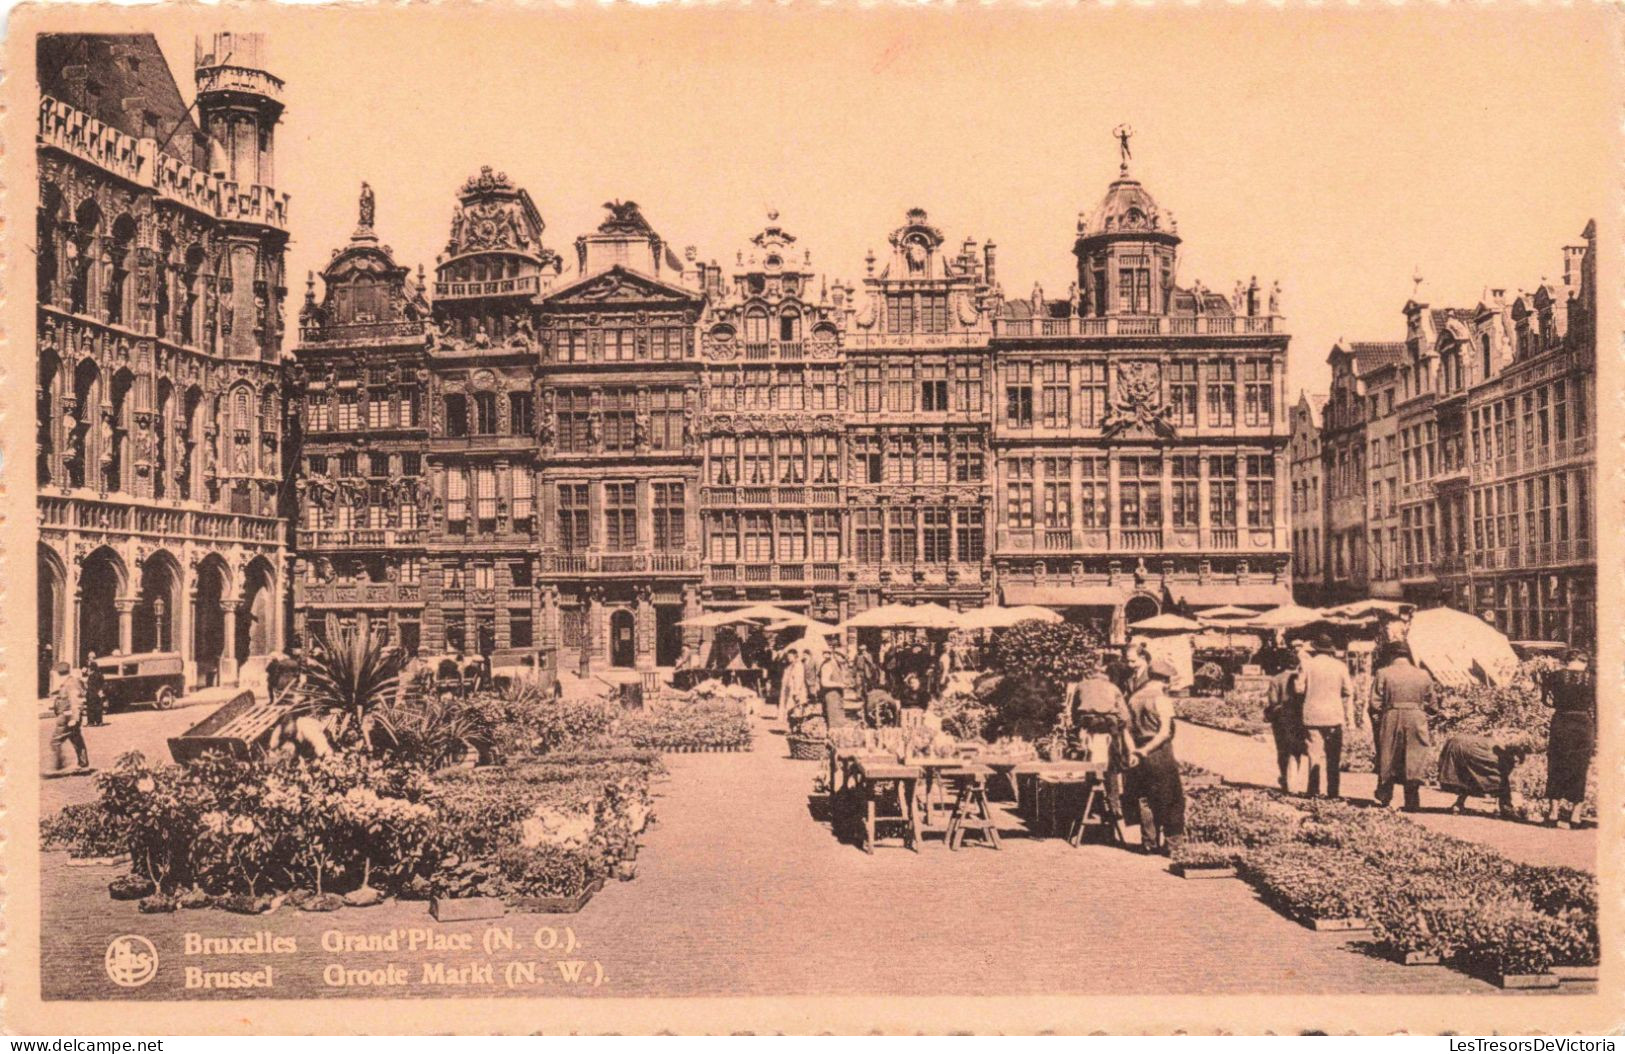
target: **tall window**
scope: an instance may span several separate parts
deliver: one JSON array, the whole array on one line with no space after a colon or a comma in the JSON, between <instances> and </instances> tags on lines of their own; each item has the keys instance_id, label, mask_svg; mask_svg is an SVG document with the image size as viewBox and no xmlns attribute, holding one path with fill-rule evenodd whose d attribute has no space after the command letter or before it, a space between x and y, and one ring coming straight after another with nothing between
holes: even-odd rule
<instances>
[{"instance_id":1,"label":"tall window","mask_svg":"<svg viewBox=\"0 0 1625 1054\"><path fill-rule=\"evenodd\" d=\"M680 327L654 327L650 333L652 357L657 360L677 360L684 357L684 330Z\"/></svg>"},{"instance_id":2,"label":"tall window","mask_svg":"<svg viewBox=\"0 0 1625 1054\"><path fill-rule=\"evenodd\" d=\"M684 405L684 393L682 389L664 388L650 391L650 446L656 450L680 450L683 445Z\"/></svg>"},{"instance_id":3,"label":"tall window","mask_svg":"<svg viewBox=\"0 0 1625 1054\"><path fill-rule=\"evenodd\" d=\"M1235 426L1236 400L1236 363L1232 360L1217 360L1209 364L1207 383L1207 424L1211 427L1231 427Z\"/></svg>"},{"instance_id":4,"label":"tall window","mask_svg":"<svg viewBox=\"0 0 1625 1054\"><path fill-rule=\"evenodd\" d=\"M449 523L464 523L467 519L467 477L460 468L449 468L446 475L446 518Z\"/></svg>"},{"instance_id":5,"label":"tall window","mask_svg":"<svg viewBox=\"0 0 1625 1054\"><path fill-rule=\"evenodd\" d=\"M982 508L972 508L960 507L955 510L957 559L961 562L979 562L984 558L986 549L985 526L985 518Z\"/></svg>"},{"instance_id":6,"label":"tall window","mask_svg":"<svg viewBox=\"0 0 1625 1054\"><path fill-rule=\"evenodd\" d=\"M530 469L522 465L512 470L510 477L512 492L512 518L516 527L522 530L528 530L535 514L534 503L535 479Z\"/></svg>"},{"instance_id":7,"label":"tall window","mask_svg":"<svg viewBox=\"0 0 1625 1054\"><path fill-rule=\"evenodd\" d=\"M831 511L813 512L810 517L811 542L810 556L813 561L830 562L839 560L841 555L840 513Z\"/></svg>"},{"instance_id":8,"label":"tall window","mask_svg":"<svg viewBox=\"0 0 1625 1054\"><path fill-rule=\"evenodd\" d=\"M1253 359L1244 364L1244 424L1253 427L1269 426L1272 421L1273 395L1272 362Z\"/></svg>"},{"instance_id":9,"label":"tall window","mask_svg":"<svg viewBox=\"0 0 1625 1054\"><path fill-rule=\"evenodd\" d=\"M945 363L922 364L920 371L920 410L927 412L944 412L949 409L948 396L949 387L948 368Z\"/></svg>"},{"instance_id":10,"label":"tall window","mask_svg":"<svg viewBox=\"0 0 1625 1054\"><path fill-rule=\"evenodd\" d=\"M389 473L389 454L374 453L369 455L369 475L373 477L387 477Z\"/></svg>"},{"instance_id":11,"label":"tall window","mask_svg":"<svg viewBox=\"0 0 1625 1054\"><path fill-rule=\"evenodd\" d=\"M629 551L637 548L637 531L636 484L632 482L610 482L603 485L604 495L605 549L609 551Z\"/></svg>"},{"instance_id":12,"label":"tall window","mask_svg":"<svg viewBox=\"0 0 1625 1054\"><path fill-rule=\"evenodd\" d=\"M816 435L811 438L811 482L815 484L829 484L837 482L839 478L839 444L838 437L829 435Z\"/></svg>"},{"instance_id":13,"label":"tall window","mask_svg":"<svg viewBox=\"0 0 1625 1054\"><path fill-rule=\"evenodd\" d=\"M772 373L771 368L751 366L743 369L741 394L744 408L759 410L771 410L772 386Z\"/></svg>"},{"instance_id":14,"label":"tall window","mask_svg":"<svg viewBox=\"0 0 1625 1054\"><path fill-rule=\"evenodd\" d=\"M1071 459L1064 457L1048 457L1043 459L1043 521L1046 528L1058 530L1069 529L1072 525L1072 500Z\"/></svg>"},{"instance_id":15,"label":"tall window","mask_svg":"<svg viewBox=\"0 0 1625 1054\"><path fill-rule=\"evenodd\" d=\"M590 547L589 483L561 483L557 485L560 549L567 553L582 553Z\"/></svg>"},{"instance_id":16,"label":"tall window","mask_svg":"<svg viewBox=\"0 0 1625 1054\"><path fill-rule=\"evenodd\" d=\"M743 555L745 560L753 562L764 562L772 560L772 516L766 512L752 512L744 514L742 518L743 536Z\"/></svg>"},{"instance_id":17,"label":"tall window","mask_svg":"<svg viewBox=\"0 0 1625 1054\"><path fill-rule=\"evenodd\" d=\"M902 413L913 412L916 408L914 396L914 363L909 360L893 360L887 367L886 411L894 413Z\"/></svg>"},{"instance_id":18,"label":"tall window","mask_svg":"<svg viewBox=\"0 0 1625 1054\"><path fill-rule=\"evenodd\" d=\"M922 557L925 563L944 564L950 561L952 535L950 510L944 507L927 507L921 511L921 525Z\"/></svg>"},{"instance_id":19,"label":"tall window","mask_svg":"<svg viewBox=\"0 0 1625 1054\"><path fill-rule=\"evenodd\" d=\"M452 437L463 437L469 435L469 420L467 399L464 395L454 393L444 396L445 422L445 435ZM341 402L340 412L341 428L344 414Z\"/></svg>"},{"instance_id":20,"label":"tall window","mask_svg":"<svg viewBox=\"0 0 1625 1054\"><path fill-rule=\"evenodd\" d=\"M929 433L920 436L916 467L916 482L926 484L943 484L949 482L951 436L941 433Z\"/></svg>"},{"instance_id":21,"label":"tall window","mask_svg":"<svg viewBox=\"0 0 1625 1054\"><path fill-rule=\"evenodd\" d=\"M985 472L984 453L976 436L972 435L959 435L954 438L953 455L953 473L954 483L977 483L983 480Z\"/></svg>"},{"instance_id":22,"label":"tall window","mask_svg":"<svg viewBox=\"0 0 1625 1054\"><path fill-rule=\"evenodd\" d=\"M337 418L337 429L351 432L359 427L359 392L351 387L339 391Z\"/></svg>"},{"instance_id":23,"label":"tall window","mask_svg":"<svg viewBox=\"0 0 1625 1054\"><path fill-rule=\"evenodd\" d=\"M1160 457L1123 457L1119 464L1119 508L1121 527L1159 528L1162 523L1162 462Z\"/></svg>"},{"instance_id":24,"label":"tall window","mask_svg":"<svg viewBox=\"0 0 1625 1054\"><path fill-rule=\"evenodd\" d=\"M884 562L881 510L876 508L861 508L853 512L853 534L856 559L860 564L879 564Z\"/></svg>"},{"instance_id":25,"label":"tall window","mask_svg":"<svg viewBox=\"0 0 1625 1054\"><path fill-rule=\"evenodd\" d=\"M765 436L747 436L741 441L742 453L742 472L739 483L746 485L767 485L773 481L769 441Z\"/></svg>"},{"instance_id":26,"label":"tall window","mask_svg":"<svg viewBox=\"0 0 1625 1054\"><path fill-rule=\"evenodd\" d=\"M886 445L886 465L885 482L889 484L910 484L915 482L919 448L922 437L914 434L891 435Z\"/></svg>"},{"instance_id":27,"label":"tall window","mask_svg":"<svg viewBox=\"0 0 1625 1054\"><path fill-rule=\"evenodd\" d=\"M779 368L774 391L774 408L780 410L801 410L805 408L805 373L803 368L798 366L784 366Z\"/></svg>"},{"instance_id":28,"label":"tall window","mask_svg":"<svg viewBox=\"0 0 1625 1054\"><path fill-rule=\"evenodd\" d=\"M888 546L888 557L892 563L913 563L917 558L917 519L916 510L912 509L893 508L888 510L887 520Z\"/></svg>"},{"instance_id":29,"label":"tall window","mask_svg":"<svg viewBox=\"0 0 1625 1054\"><path fill-rule=\"evenodd\" d=\"M1033 367L1031 363L1011 363L1006 366L1006 420L1009 427L1030 428L1033 423Z\"/></svg>"},{"instance_id":30,"label":"tall window","mask_svg":"<svg viewBox=\"0 0 1625 1054\"><path fill-rule=\"evenodd\" d=\"M853 379L854 411L862 413L872 413L880 411L882 404L882 372L879 364L861 363L853 366Z\"/></svg>"},{"instance_id":31,"label":"tall window","mask_svg":"<svg viewBox=\"0 0 1625 1054\"><path fill-rule=\"evenodd\" d=\"M390 415L389 390L382 388L374 388L368 390L367 409L367 420L369 429L383 429L391 426Z\"/></svg>"},{"instance_id":32,"label":"tall window","mask_svg":"<svg viewBox=\"0 0 1625 1054\"><path fill-rule=\"evenodd\" d=\"M603 442L605 451L630 451L635 449L636 424L636 391L632 389L607 389L603 394Z\"/></svg>"},{"instance_id":33,"label":"tall window","mask_svg":"<svg viewBox=\"0 0 1625 1054\"><path fill-rule=\"evenodd\" d=\"M708 548L709 558L714 561L732 562L738 559L740 554L739 543L739 514L735 512L720 512L713 514L708 533Z\"/></svg>"},{"instance_id":34,"label":"tall window","mask_svg":"<svg viewBox=\"0 0 1625 1054\"><path fill-rule=\"evenodd\" d=\"M681 551L684 547L686 535L685 504L685 485L680 482L653 483L653 512L654 550L661 552Z\"/></svg>"},{"instance_id":35,"label":"tall window","mask_svg":"<svg viewBox=\"0 0 1625 1054\"><path fill-rule=\"evenodd\" d=\"M1069 382L1067 364L1063 362L1046 362L1041 364L1040 373L1042 385L1041 400L1042 427L1054 429L1069 427L1071 422Z\"/></svg>"},{"instance_id":36,"label":"tall window","mask_svg":"<svg viewBox=\"0 0 1625 1054\"><path fill-rule=\"evenodd\" d=\"M306 408L309 431L313 432L326 431L329 427L329 404L326 391L310 395L307 399Z\"/></svg>"},{"instance_id":37,"label":"tall window","mask_svg":"<svg viewBox=\"0 0 1625 1054\"><path fill-rule=\"evenodd\" d=\"M792 342L800 340L802 335L801 325L802 318L799 312L791 306L783 310L779 317L780 330L779 335L781 341Z\"/></svg>"},{"instance_id":38,"label":"tall window","mask_svg":"<svg viewBox=\"0 0 1625 1054\"><path fill-rule=\"evenodd\" d=\"M488 531L494 530L497 502L497 493L495 469L488 467L479 467L475 471L477 514L482 530Z\"/></svg>"},{"instance_id":39,"label":"tall window","mask_svg":"<svg viewBox=\"0 0 1625 1054\"><path fill-rule=\"evenodd\" d=\"M913 313L913 293L889 295L886 300L887 310L887 331L894 333L912 332L914 328Z\"/></svg>"},{"instance_id":40,"label":"tall window","mask_svg":"<svg viewBox=\"0 0 1625 1054\"><path fill-rule=\"evenodd\" d=\"M876 484L883 482L883 461L881 436L874 434L857 434L850 439L853 461L853 479L857 482Z\"/></svg>"},{"instance_id":41,"label":"tall window","mask_svg":"<svg viewBox=\"0 0 1625 1054\"><path fill-rule=\"evenodd\" d=\"M1013 529L1030 529L1034 523L1034 460L1030 458L1011 458L1006 463L1007 525Z\"/></svg>"},{"instance_id":42,"label":"tall window","mask_svg":"<svg viewBox=\"0 0 1625 1054\"><path fill-rule=\"evenodd\" d=\"M955 390L954 394L955 408L960 412L973 414L982 411L984 386L982 364L978 361L961 362L955 364L953 368Z\"/></svg>"},{"instance_id":43,"label":"tall window","mask_svg":"<svg viewBox=\"0 0 1625 1054\"><path fill-rule=\"evenodd\" d=\"M1216 455L1209 458L1209 512L1210 526L1216 528L1233 528L1237 526L1237 460L1235 456Z\"/></svg>"},{"instance_id":44,"label":"tall window","mask_svg":"<svg viewBox=\"0 0 1625 1054\"><path fill-rule=\"evenodd\" d=\"M475 423L475 433L481 435L495 435L498 431L498 417L497 396L494 392L482 391L474 393Z\"/></svg>"},{"instance_id":45,"label":"tall window","mask_svg":"<svg viewBox=\"0 0 1625 1054\"><path fill-rule=\"evenodd\" d=\"M809 387L809 408L813 410L839 410L840 372L839 367L829 366L813 366L808 369Z\"/></svg>"},{"instance_id":46,"label":"tall window","mask_svg":"<svg viewBox=\"0 0 1625 1054\"><path fill-rule=\"evenodd\" d=\"M1171 498L1172 525L1177 528L1193 528L1198 526L1200 514L1199 503L1199 491L1200 457L1191 455L1180 455L1173 458L1173 478Z\"/></svg>"},{"instance_id":47,"label":"tall window","mask_svg":"<svg viewBox=\"0 0 1625 1054\"><path fill-rule=\"evenodd\" d=\"M928 333L942 333L948 330L948 297L946 293L922 293L920 297L919 322L919 330Z\"/></svg>"},{"instance_id":48,"label":"tall window","mask_svg":"<svg viewBox=\"0 0 1625 1054\"><path fill-rule=\"evenodd\" d=\"M557 337L558 357L560 362L585 362L588 357L588 345L587 334L584 330L567 329L559 332Z\"/></svg>"},{"instance_id":49,"label":"tall window","mask_svg":"<svg viewBox=\"0 0 1625 1054\"><path fill-rule=\"evenodd\" d=\"M591 448L591 393L585 389L566 389L558 392L556 398L557 434L558 449L562 452L588 452Z\"/></svg>"},{"instance_id":50,"label":"tall window","mask_svg":"<svg viewBox=\"0 0 1625 1054\"><path fill-rule=\"evenodd\" d=\"M1269 455L1247 455L1246 460L1247 484L1247 526L1256 529L1268 529L1274 526L1275 498L1274 458Z\"/></svg>"},{"instance_id":51,"label":"tall window","mask_svg":"<svg viewBox=\"0 0 1625 1054\"><path fill-rule=\"evenodd\" d=\"M805 512L779 512L776 517L776 558L785 561L802 561L806 559L807 550L806 527L807 520Z\"/></svg>"},{"instance_id":52,"label":"tall window","mask_svg":"<svg viewBox=\"0 0 1625 1054\"><path fill-rule=\"evenodd\" d=\"M709 474L708 479L711 484L721 486L729 486L735 483L737 475L738 444L736 438L731 437L713 437L709 439L707 461Z\"/></svg>"},{"instance_id":53,"label":"tall window","mask_svg":"<svg viewBox=\"0 0 1625 1054\"><path fill-rule=\"evenodd\" d=\"M1077 414L1077 423L1082 426L1093 427L1101 424L1106 413L1107 397L1107 376L1106 363L1099 361L1086 361L1077 365L1080 387Z\"/></svg>"},{"instance_id":54,"label":"tall window","mask_svg":"<svg viewBox=\"0 0 1625 1054\"><path fill-rule=\"evenodd\" d=\"M1109 525L1108 493L1109 489L1109 463L1106 457L1087 457L1078 459L1081 478L1077 505L1078 511L1077 519L1082 527L1103 528Z\"/></svg>"},{"instance_id":55,"label":"tall window","mask_svg":"<svg viewBox=\"0 0 1625 1054\"><path fill-rule=\"evenodd\" d=\"M798 436L786 436L778 439L776 443L775 459L776 463L775 477L778 483L795 485L804 483L806 479L806 438Z\"/></svg>"},{"instance_id":56,"label":"tall window","mask_svg":"<svg viewBox=\"0 0 1625 1054\"><path fill-rule=\"evenodd\" d=\"M1194 428L1197 423L1198 375L1198 363L1190 360L1178 360L1168 364L1170 423L1177 428Z\"/></svg>"},{"instance_id":57,"label":"tall window","mask_svg":"<svg viewBox=\"0 0 1625 1054\"><path fill-rule=\"evenodd\" d=\"M510 434L522 436L532 434L535 430L534 403L533 393L526 391L509 392Z\"/></svg>"}]
</instances>

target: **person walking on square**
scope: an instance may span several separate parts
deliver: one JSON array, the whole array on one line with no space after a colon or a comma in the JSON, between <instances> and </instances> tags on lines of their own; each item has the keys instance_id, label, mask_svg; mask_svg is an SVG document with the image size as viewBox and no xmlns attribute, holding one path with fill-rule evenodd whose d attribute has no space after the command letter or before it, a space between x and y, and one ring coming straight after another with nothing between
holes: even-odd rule
<instances>
[{"instance_id":1,"label":"person walking on square","mask_svg":"<svg viewBox=\"0 0 1625 1054\"><path fill-rule=\"evenodd\" d=\"M1347 666L1335 654L1331 639L1321 635L1313 642L1313 652L1302 665L1301 680L1303 699L1302 718L1305 732L1308 763L1307 796L1319 797L1323 778L1327 798L1340 797L1340 767L1343 736L1347 725L1364 726L1364 715L1357 712L1353 704L1354 686Z\"/></svg>"},{"instance_id":2,"label":"person walking on square","mask_svg":"<svg viewBox=\"0 0 1625 1054\"><path fill-rule=\"evenodd\" d=\"M1585 806L1587 778L1596 744L1596 708L1595 681L1585 652L1570 650L1565 668L1550 673L1543 682L1543 698L1553 709L1548 738L1548 772L1546 794L1551 803L1546 823L1551 826L1568 827L1580 823ZM1561 809L1566 804L1571 808L1566 821L1561 818Z\"/></svg>"},{"instance_id":3,"label":"person walking on square","mask_svg":"<svg viewBox=\"0 0 1625 1054\"><path fill-rule=\"evenodd\" d=\"M836 649L830 647L816 670L826 723L829 728L835 728L846 724L845 697L851 678L844 655Z\"/></svg>"},{"instance_id":4,"label":"person walking on square","mask_svg":"<svg viewBox=\"0 0 1625 1054\"><path fill-rule=\"evenodd\" d=\"M806 677L799 652L792 648L786 654L780 681L779 702L779 713L788 721L793 719L799 720L798 716L803 709L808 700Z\"/></svg>"},{"instance_id":5,"label":"person walking on square","mask_svg":"<svg viewBox=\"0 0 1625 1054\"><path fill-rule=\"evenodd\" d=\"M86 725L100 727L106 724L104 717L106 699L105 678L97 662L98 654L93 650L88 653L84 676L84 690Z\"/></svg>"},{"instance_id":6,"label":"person walking on square","mask_svg":"<svg viewBox=\"0 0 1625 1054\"><path fill-rule=\"evenodd\" d=\"M84 719L84 687L82 675L64 662L57 665L56 671L60 678L53 701L55 723L51 743L53 762L52 774L61 775L69 771L64 758L64 746L71 745L77 757L78 771L89 769L89 758L81 729Z\"/></svg>"},{"instance_id":7,"label":"person walking on square","mask_svg":"<svg viewBox=\"0 0 1625 1054\"><path fill-rule=\"evenodd\" d=\"M1271 676L1269 700L1264 715L1271 726L1276 754L1279 788L1289 794L1306 764L1306 740L1302 717L1301 666L1304 656L1279 648L1265 656L1265 669Z\"/></svg>"},{"instance_id":8,"label":"person walking on square","mask_svg":"<svg viewBox=\"0 0 1625 1054\"><path fill-rule=\"evenodd\" d=\"M1149 825L1141 812L1142 848L1147 852L1167 852L1185 837L1185 796L1173 748L1175 717L1173 703L1166 691L1176 672L1164 659L1152 660L1143 646L1131 651L1130 660L1137 686L1127 702L1131 743L1130 764L1125 792L1130 804L1143 799L1149 807Z\"/></svg>"},{"instance_id":9,"label":"person walking on square","mask_svg":"<svg viewBox=\"0 0 1625 1054\"><path fill-rule=\"evenodd\" d=\"M1412 663L1407 645L1393 645L1389 662L1378 672L1374 680L1373 693L1380 715L1380 725L1373 734L1379 746L1378 781L1374 798L1382 805L1391 805L1395 784L1404 785L1404 810L1414 812L1420 810L1420 787L1424 779L1431 745L1424 706L1432 685L1432 677Z\"/></svg>"}]
</instances>

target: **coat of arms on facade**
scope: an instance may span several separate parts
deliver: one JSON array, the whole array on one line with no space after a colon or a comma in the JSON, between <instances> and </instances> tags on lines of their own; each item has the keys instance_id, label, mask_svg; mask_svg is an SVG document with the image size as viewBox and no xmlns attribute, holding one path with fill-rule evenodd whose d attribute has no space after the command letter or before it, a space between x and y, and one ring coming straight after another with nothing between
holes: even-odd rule
<instances>
[{"instance_id":1,"label":"coat of arms on facade","mask_svg":"<svg viewBox=\"0 0 1625 1054\"><path fill-rule=\"evenodd\" d=\"M1126 431L1137 430L1144 434L1166 437L1176 436L1176 430L1170 420L1172 408L1164 404L1159 369L1154 362L1131 362L1117 365L1116 398L1112 401L1102 425L1102 435L1113 438Z\"/></svg>"}]
</instances>

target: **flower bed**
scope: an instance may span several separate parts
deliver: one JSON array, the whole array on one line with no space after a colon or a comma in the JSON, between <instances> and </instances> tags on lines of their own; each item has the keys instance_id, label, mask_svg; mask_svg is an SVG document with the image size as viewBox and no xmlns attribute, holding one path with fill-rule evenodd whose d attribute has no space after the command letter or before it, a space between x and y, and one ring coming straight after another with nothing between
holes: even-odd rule
<instances>
[{"instance_id":1,"label":"flower bed","mask_svg":"<svg viewBox=\"0 0 1625 1054\"><path fill-rule=\"evenodd\" d=\"M1175 697L1176 715L1183 720L1225 731L1249 735L1269 735L1270 726L1263 716L1263 703L1250 695L1222 695Z\"/></svg>"},{"instance_id":2,"label":"flower bed","mask_svg":"<svg viewBox=\"0 0 1625 1054\"><path fill-rule=\"evenodd\" d=\"M745 710L738 702L724 700L720 702L695 702L639 712L625 716L618 727L618 739L634 748L662 752L723 751L742 751L751 749L753 731Z\"/></svg>"},{"instance_id":3,"label":"flower bed","mask_svg":"<svg viewBox=\"0 0 1625 1054\"><path fill-rule=\"evenodd\" d=\"M1174 861L1194 866L1204 861L1235 860L1239 874L1277 908L1300 921L1361 919L1370 924L1377 948L1396 957L1431 957L1466 970L1499 976L1547 973L1553 965L1590 966L1598 961L1596 877L1570 869L1517 865L1486 847L1427 830L1385 809L1359 808L1344 802L1292 800L1272 791L1223 787L1193 793L1187 815L1188 842L1176 849Z\"/></svg>"},{"instance_id":4,"label":"flower bed","mask_svg":"<svg viewBox=\"0 0 1625 1054\"><path fill-rule=\"evenodd\" d=\"M651 819L649 780L662 769L657 755L627 750L557 754L523 764L424 773L416 768L349 753L313 761L240 761L212 755L185 766L149 764L140 754L128 754L97 778L98 801L70 808L42 822L43 842L81 857L128 851L132 872L109 887L115 898L142 899L142 911L166 911L209 904L248 913L267 910L279 894L306 911L375 903L384 897L579 897L587 887L612 875L628 878L637 836Z\"/></svg>"}]
</instances>

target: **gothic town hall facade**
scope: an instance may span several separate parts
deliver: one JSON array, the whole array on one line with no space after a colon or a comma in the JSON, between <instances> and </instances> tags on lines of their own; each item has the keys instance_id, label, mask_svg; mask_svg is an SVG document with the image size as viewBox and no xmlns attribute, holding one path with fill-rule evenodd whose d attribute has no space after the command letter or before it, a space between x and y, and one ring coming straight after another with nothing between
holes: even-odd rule
<instances>
[{"instance_id":1,"label":"gothic town hall facade","mask_svg":"<svg viewBox=\"0 0 1625 1054\"><path fill-rule=\"evenodd\" d=\"M1230 294L1177 283L1179 229L1128 167L1056 245L1077 277L1063 297L1005 295L994 242L954 241L935 214L912 208L878 236L855 285L829 277L802 233L770 211L759 231L739 231L715 258L670 241L635 202L611 201L598 228L567 241L547 229L543 203L495 167L478 167L436 217L394 218L363 183L356 224L306 286L293 346L284 350L281 317L287 202L270 188L281 82L260 67L254 37L199 49L197 123L192 127L151 37L75 37L42 47L39 417L41 640L55 652L180 651L192 683L230 683L243 661L299 639L366 625L420 654L482 653L501 666L536 656L579 671L666 666L699 634L681 623L706 610L767 600L833 622L883 602L1044 604L1113 633L1166 607L1287 602L1285 336L1275 288L1240 282ZM447 225L432 276L393 257L386 229L407 222ZM130 84L90 84L88 66L117 70Z\"/></svg>"}]
</instances>

